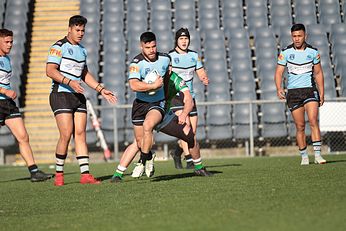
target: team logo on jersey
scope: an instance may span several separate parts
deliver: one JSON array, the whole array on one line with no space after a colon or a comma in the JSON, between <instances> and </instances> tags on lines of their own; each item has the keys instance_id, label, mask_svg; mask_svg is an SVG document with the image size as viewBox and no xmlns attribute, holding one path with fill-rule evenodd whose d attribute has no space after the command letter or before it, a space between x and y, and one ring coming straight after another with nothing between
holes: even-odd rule
<instances>
[{"instance_id":1,"label":"team logo on jersey","mask_svg":"<svg viewBox=\"0 0 346 231\"><path fill-rule=\"evenodd\" d=\"M284 59L284 55L281 53L280 52L278 59L279 61L283 61Z\"/></svg>"},{"instance_id":2,"label":"team logo on jersey","mask_svg":"<svg viewBox=\"0 0 346 231\"><path fill-rule=\"evenodd\" d=\"M196 60L193 56L191 59L191 62L195 63L196 61Z\"/></svg>"},{"instance_id":3,"label":"team logo on jersey","mask_svg":"<svg viewBox=\"0 0 346 231\"><path fill-rule=\"evenodd\" d=\"M132 73L138 73L139 72L139 68L136 66L130 66L129 68L129 72Z\"/></svg>"},{"instance_id":4,"label":"team logo on jersey","mask_svg":"<svg viewBox=\"0 0 346 231\"><path fill-rule=\"evenodd\" d=\"M62 57L62 53L61 50L53 48L51 48L49 52L50 57L51 56L55 56L61 58Z\"/></svg>"},{"instance_id":5,"label":"team logo on jersey","mask_svg":"<svg viewBox=\"0 0 346 231\"><path fill-rule=\"evenodd\" d=\"M312 56L310 55L308 55L307 58L307 60L312 60Z\"/></svg>"},{"instance_id":6,"label":"team logo on jersey","mask_svg":"<svg viewBox=\"0 0 346 231\"><path fill-rule=\"evenodd\" d=\"M165 74L166 70L166 67L164 66L162 66L162 70Z\"/></svg>"},{"instance_id":7,"label":"team logo on jersey","mask_svg":"<svg viewBox=\"0 0 346 231\"><path fill-rule=\"evenodd\" d=\"M4 65L3 61L0 61L0 65L3 69Z\"/></svg>"},{"instance_id":8,"label":"team logo on jersey","mask_svg":"<svg viewBox=\"0 0 346 231\"><path fill-rule=\"evenodd\" d=\"M176 64L180 63L179 62L179 58L174 58L175 65Z\"/></svg>"},{"instance_id":9,"label":"team logo on jersey","mask_svg":"<svg viewBox=\"0 0 346 231\"><path fill-rule=\"evenodd\" d=\"M163 108L165 107L165 101L161 101L160 103L160 107Z\"/></svg>"},{"instance_id":10,"label":"team logo on jersey","mask_svg":"<svg viewBox=\"0 0 346 231\"><path fill-rule=\"evenodd\" d=\"M70 48L68 48L68 53L71 55L73 55L73 50Z\"/></svg>"},{"instance_id":11,"label":"team logo on jersey","mask_svg":"<svg viewBox=\"0 0 346 231\"><path fill-rule=\"evenodd\" d=\"M294 54L290 54L289 57L290 60L294 60L295 56Z\"/></svg>"},{"instance_id":12,"label":"team logo on jersey","mask_svg":"<svg viewBox=\"0 0 346 231\"><path fill-rule=\"evenodd\" d=\"M145 76L150 72L150 68L146 68L145 71Z\"/></svg>"}]
</instances>

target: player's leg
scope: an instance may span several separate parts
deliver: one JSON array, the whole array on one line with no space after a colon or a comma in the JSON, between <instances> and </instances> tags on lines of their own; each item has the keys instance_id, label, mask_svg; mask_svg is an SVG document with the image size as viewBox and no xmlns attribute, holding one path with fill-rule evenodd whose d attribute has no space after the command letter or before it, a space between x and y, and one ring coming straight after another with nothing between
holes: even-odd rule
<instances>
[{"instance_id":1,"label":"player's leg","mask_svg":"<svg viewBox=\"0 0 346 231\"><path fill-rule=\"evenodd\" d=\"M200 151L198 142L196 142L194 132L193 134L192 128L188 125L182 125L178 123L178 120L176 116L175 118L170 121L167 125L160 130L162 132L168 135L176 137L185 141L188 145L193 161L196 175L203 176L211 176L212 174L206 170L206 169L203 165L202 160L200 155Z\"/></svg>"},{"instance_id":2,"label":"player's leg","mask_svg":"<svg viewBox=\"0 0 346 231\"><path fill-rule=\"evenodd\" d=\"M301 165L308 165L309 163L308 155L307 152L307 148L305 130L305 108L303 107L299 107L291 112L295 123L296 131L296 139L300 154L302 158Z\"/></svg>"},{"instance_id":3,"label":"player's leg","mask_svg":"<svg viewBox=\"0 0 346 231\"><path fill-rule=\"evenodd\" d=\"M112 183L116 183L121 182L122 178L123 180L123 175L126 170L130 164L133 160L136 155L139 151L139 149L136 141L134 139L134 142L129 145L125 150L120 160L119 164L116 169L115 172L112 177L111 182Z\"/></svg>"},{"instance_id":4,"label":"player's leg","mask_svg":"<svg viewBox=\"0 0 346 231\"><path fill-rule=\"evenodd\" d=\"M56 114L55 117L56 122L59 132L59 138L57 143L55 157L56 155L56 170L55 183L53 183L57 186L61 186L64 185L64 166L67 155L68 150L68 146L72 135L73 129L73 114L71 113L59 113L61 114Z\"/></svg>"},{"instance_id":5,"label":"player's leg","mask_svg":"<svg viewBox=\"0 0 346 231\"><path fill-rule=\"evenodd\" d=\"M91 173L90 175L89 162L89 155L86 140L86 134L87 114L84 112L76 112L75 111L73 120L74 122L74 135L75 145L76 157L78 161L80 168L81 175L80 182L82 184L99 184L100 182L101 181L95 179Z\"/></svg>"},{"instance_id":6,"label":"player's leg","mask_svg":"<svg viewBox=\"0 0 346 231\"><path fill-rule=\"evenodd\" d=\"M315 163L320 164L325 164L326 160L322 158L321 153L321 138L319 126L318 121L318 102L310 102L305 104L305 106L304 106L308 116L309 123L311 130L311 137L313 145L314 152L315 158Z\"/></svg>"},{"instance_id":7,"label":"player's leg","mask_svg":"<svg viewBox=\"0 0 346 231\"><path fill-rule=\"evenodd\" d=\"M197 114L193 116L190 116L189 118L191 127L194 134L194 137L196 143L197 141L196 135L197 133L197 129L198 119ZM191 169L194 168L193 160L191 155L190 152L184 152L186 163L186 167L187 169ZM186 142L185 141L182 145L186 146L187 149L188 147L188 146Z\"/></svg>"},{"instance_id":8,"label":"player's leg","mask_svg":"<svg viewBox=\"0 0 346 231\"><path fill-rule=\"evenodd\" d=\"M11 131L13 135L14 135L18 142L20 153L26 163L27 166L31 175L31 181L34 182L43 181L51 178L53 176L50 174L46 174L40 170L38 168L36 164L34 159L33 154L31 147L29 143L29 137L25 127L23 119L20 117L15 117L17 118L13 118L7 119L6 118L5 123Z\"/></svg>"}]
</instances>

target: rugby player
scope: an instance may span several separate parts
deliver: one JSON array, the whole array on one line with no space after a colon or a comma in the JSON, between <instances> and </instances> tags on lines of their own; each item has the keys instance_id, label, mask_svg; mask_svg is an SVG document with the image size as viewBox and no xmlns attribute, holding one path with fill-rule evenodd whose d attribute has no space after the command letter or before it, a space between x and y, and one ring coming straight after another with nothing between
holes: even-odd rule
<instances>
[{"instance_id":1,"label":"rugby player","mask_svg":"<svg viewBox=\"0 0 346 231\"><path fill-rule=\"evenodd\" d=\"M55 185L60 186L64 185L64 163L67 156L68 146L72 135L74 136L75 144L76 157L79 163L81 175L80 184L100 184L99 180L95 179L89 171L89 161L88 150L86 142L86 128L87 118L86 99L84 95L84 89L81 85L82 81L95 90L101 95L110 103L115 103L117 99L111 91L107 90L104 86L97 82L88 70L86 62L87 58L87 53L85 48L79 44L84 36L87 19L79 15L74 15L69 20L68 31L67 36L57 42L50 48L46 68L46 75L52 79L52 86L49 100L51 108L54 114L60 135L56 149L56 170Z\"/></svg>"},{"instance_id":2,"label":"rugby player","mask_svg":"<svg viewBox=\"0 0 346 231\"><path fill-rule=\"evenodd\" d=\"M18 142L20 153L27 165L30 175L31 175L30 180L34 182L44 181L51 178L53 174L47 174L40 170L38 168L35 162L30 144L29 143L29 137L27 132L20 112L14 101L17 97L17 93L11 88L10 83L11 78L12 74L12 68L10 58L8 55L10 53L13 43L13 32L9 30L5 29L0 29L0 127L6 125L10 130L15 137Z\"/></svg>"},{"instance_id":3,"label":"rugby player","mask_svg":"<svg viewBox=\"0 0 346 231\"><path fill-rule=\"evenodd\" d=\"M307 150L305 127L305 112L307 114L311 130L311 138L315 157L314 162L317 164L325 164L326 160L321 157L321 138L318 120L318 108L324 104L324 78L320 60L320 55L317 49L306 43L307 37L304 24L296 24L291 27L291 36L293 43L280 52L274 79L277 90L277 95L279 99L286 99L289 110L290 110L295 123L296 131L296 137L297 143L301 157L301 165L309 165L309 160ZM282 77L286 66L287 68L288 72L287 95L282 86Z\"/></svg>"},{"instance_id":4,"label":"rugby player","mask_svg":"<svg viewBox=\"0 0 346 231\"><path fill-rule=\"evenodd\" d=\"M192 128L196 138L196 134L198 121L198 117L194 91L193 86L193 80L195 72L204 85L207 86L209 82L209 80L198 53L194 51L189 49L190 41L190 34L187 28L181 28L176 32L175 39L175 48L168 53L171 58L172 71L176 72L185 82L188 87L193 98L194 105L192 110L187 118ZM177 146L175 150L170 153L173 158L175 166L178 170L182 168L181 156L183 151L185 156L186 164L186 168L190 169L194 167L193 161L191 155L188 150L187 143L179 139L179 146ZM183 100L181 94L177 94L172 101L172 105L171 109L178 115L182 112L183 105Z\"/></svg>"}]
</instances>

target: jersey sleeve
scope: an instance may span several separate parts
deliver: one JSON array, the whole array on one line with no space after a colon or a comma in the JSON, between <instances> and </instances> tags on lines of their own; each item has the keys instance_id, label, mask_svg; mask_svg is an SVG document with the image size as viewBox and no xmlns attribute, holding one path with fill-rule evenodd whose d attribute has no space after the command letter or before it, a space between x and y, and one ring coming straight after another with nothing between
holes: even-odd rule
<instances>
[{"instance_id":1,"label":"jersey sleeve","mask_svg":"<svg viewBox=\"0 0 346 231\"><path fill-rule=\"evenodd\" d=\"M189 90L189 89L186 84L184 80L177 74L174 72L172 72L170 80L171 85L175 85L173 87L175 88L176 92L185 91L185 90Z\"/></svg>"},{"instance_id":2,"label":"jersey sleeve","mask_svg":"<svg viewBox=\"0 0 346 231\"><path fill-rule=\"evenodd\" d=\"M62 52L62 47L57 45L53 45L50 49L48 55L47 63L53 63L59 65L60 65L62 59L62 55L63 51Z\"/></svg>"},{"instance_id":3,"label":"jersey sleeve","mask_svg":"<svg viewBox=\"0 0 346 231\"><path fill-rule=\"evenodd\" d=\"M316 50L313 61L314 66L315 65L320 63L320 55L318 50Z\"/></svg>"},{"instance_id":4,"label":"jersey sleeve","mask_svg":"<svg viewBox=\"0 0 346 231\"><path fill-rule=\"evenodd\" d=\"M287 62L285 55L285 52L283 51L281 51L278 57L278 59L277 64L281 65L286 66Z\"/></svg>"},{"instance_id":5,"label":"jersey sleeve","mask_svg":"<svg viewBox=\"0 0 346 231\"><path fill-rule=\"evenodd\" d=\"M140 71L139 64L134 62L132 62L129 66L129 74L128 79L140 79L138 80L142 79L140 77Z\"/></svg>"},{"instance_id":6,"label":"jersey sleeve","mask_svg":"<svg viewBox=\"0 0 346 231\"><path fill-rule=\"evenodd\" d=\"M203 68L203 64L201 60L201 58L196 52L196 59L197 61L196 66L196 70L201 69L199 68Z\"/></svg>"}]
</instances>

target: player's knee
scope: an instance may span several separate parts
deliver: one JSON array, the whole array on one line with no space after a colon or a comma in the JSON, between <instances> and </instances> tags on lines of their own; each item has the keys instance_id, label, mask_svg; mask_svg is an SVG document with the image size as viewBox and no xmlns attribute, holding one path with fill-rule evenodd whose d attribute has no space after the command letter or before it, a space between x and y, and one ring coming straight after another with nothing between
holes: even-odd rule
<instances>
[{"instance_id":1,"label":"player's knee","mask_svg":"<svg viewBox=\"0 0 346 231\"><path fill-rule=\"evenodd\" d=\"M29 141L29 137L27 133L23 133L18 135L17 136L16 138L19 143L28 143Z\"/></svg>"}]
</instances>

